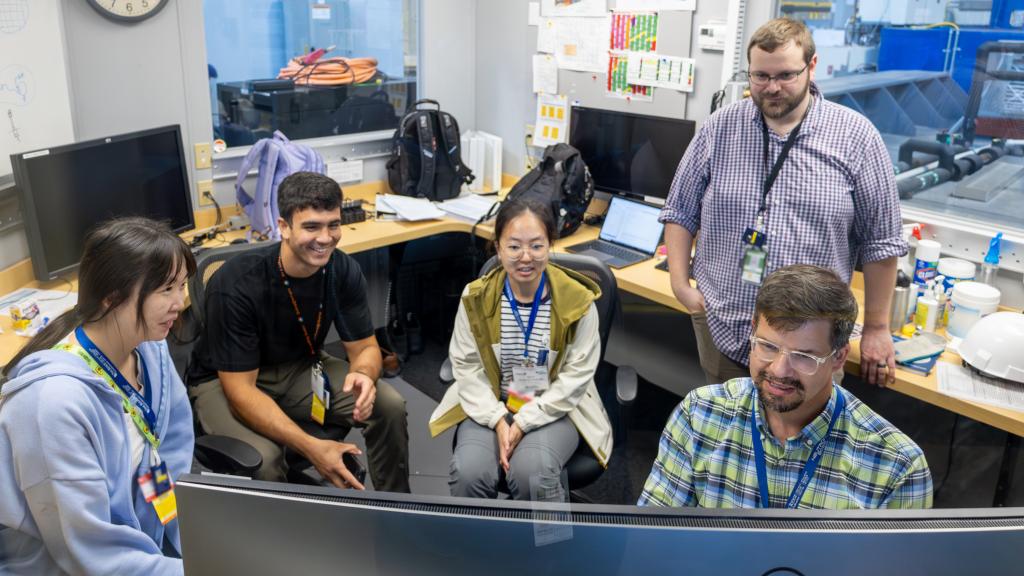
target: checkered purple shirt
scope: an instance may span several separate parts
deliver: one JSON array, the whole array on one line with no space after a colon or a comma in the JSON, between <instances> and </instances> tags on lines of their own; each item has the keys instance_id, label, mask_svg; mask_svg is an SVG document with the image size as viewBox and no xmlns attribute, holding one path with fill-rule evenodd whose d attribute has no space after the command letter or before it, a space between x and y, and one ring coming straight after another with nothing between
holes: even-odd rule
<instances>
[{"instance_id":1,"label":"checkered purple shirt","mask_svg":"<svg viewBox=\"0 0 1024 576\"><path fill-rule=\"evenodd\" d=\"M907 253L907 245L901 237L900 207L892 163L879 133L865 117L844 106L826 101L812 82L813 105L766 201L767 273L791 264L812 264L832 269L848 283L856 261L872 262ZM693 234L699 233L692 274L706 302L709 329L718 350L739 363L748 364L750 324L758 287L741 282L742 236L755 223L766 173L764 165L761 115L751 99L744 99L713 114L705 121L680 162L660 221L682 225ZM775 163L786 139L770 131L769 166Z\"/></svg>"}]
</instances>

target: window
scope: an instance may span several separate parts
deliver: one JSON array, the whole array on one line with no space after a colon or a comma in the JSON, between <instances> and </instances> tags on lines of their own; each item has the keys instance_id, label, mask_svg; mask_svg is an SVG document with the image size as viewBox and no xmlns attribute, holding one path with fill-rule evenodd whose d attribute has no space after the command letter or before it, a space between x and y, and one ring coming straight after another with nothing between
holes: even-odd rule
<instances>
[{"instance_id":1,"label":"window","mask_svg":"<svg viewBox=\"0 0 1024 576\"><path fill-rule=\"evenodd\" d=\"M999 139L1024 140L1024 11L1012 2L928 0L840 0L817 2L782 0L777 15L803 20L813 33L818 55L815 79L826 99L852 108L869 118L883 136L896 169L905 214L922 212L988 224L999 228L1024 230L1024 165L1019 156L1024 150L1016 146L1001 147ZM938 157L926 149L936 142L969 148L980 154L957 148L953 153L971 155L950 170L931 167ZM983 150L991 144L1008 154L996 158ZM913 151L911 163L901 162L900 148ZM984 62L976 75L974 65L980 53Z\"/></svg>"},{"instance_id":2,"label":"window","mask_svg":"<svg viewBox=\"0 0 1024 576\"><path fill-rule=\"evenodd\" d=\"M409 103L416 100L418 0L204 0L205 31L215 138L223 138L229 147L248 145L279 130L292 140L393 129ZM329 50L314 61L300 62L298 58L315 57L318 50Z\"/></svg>"}]
</instances>

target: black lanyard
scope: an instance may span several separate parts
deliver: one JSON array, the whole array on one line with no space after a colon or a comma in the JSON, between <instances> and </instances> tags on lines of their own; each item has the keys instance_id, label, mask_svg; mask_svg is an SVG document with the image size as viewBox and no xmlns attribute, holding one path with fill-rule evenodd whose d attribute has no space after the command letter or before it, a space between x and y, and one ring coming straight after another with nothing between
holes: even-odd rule
<instances>
[{"instance_id":1,"label":"black lanyard","mask_svg":"<svg viewBox=\"0 0 1024 576\"><path fill-rule=\"evenodd\" d=\"M760 207L758 213L758 221L763 222L766 209L766 199L776 180L792 148L811 107L810 102L800 121L790 133L778 157L770 170L768 169L769 159L769 147L770 139L768 126L762 112L763 160L763 167L767 176L763 186Z\"/></svg>"}]
</instances>

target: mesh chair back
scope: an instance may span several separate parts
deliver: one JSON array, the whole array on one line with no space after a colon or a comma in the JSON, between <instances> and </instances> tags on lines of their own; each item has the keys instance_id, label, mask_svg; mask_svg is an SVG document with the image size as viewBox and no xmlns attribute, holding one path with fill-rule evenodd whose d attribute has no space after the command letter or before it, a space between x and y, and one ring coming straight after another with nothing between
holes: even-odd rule
<instances>
[{"instance_id":1,"label":"mesh chair back","mask_svg":"<svg viewBox=\"0 0 1024 576\"><path fill-rule=\"evenodd\" d=\"M205 306L205 288L216 271L228 260L238 254L255 249L262 245L256 244L238 244L223 247L208 249L199 253L196 257L197 270L195 275L189 279L188 284L191 312L200 325L204 322Z\"/></svg>"}]
</instances>

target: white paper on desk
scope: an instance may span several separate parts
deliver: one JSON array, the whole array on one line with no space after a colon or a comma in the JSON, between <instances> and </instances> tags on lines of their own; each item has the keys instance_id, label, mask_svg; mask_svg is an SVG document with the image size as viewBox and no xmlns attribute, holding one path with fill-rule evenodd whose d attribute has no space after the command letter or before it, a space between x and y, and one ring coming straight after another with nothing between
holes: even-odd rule
<instances>
[{"instance_id":1,"label":"white paper on desk","mask_svg":"<svg viewBox=\"0 0 1024 576\"><path fill-rule=\"evenodd\" d=\"M681 10L687 10L692 11L696 9L696 0L616 0L615 11L630 12L678 11Z\"/></svg>"},{"instance_id":2,"label":"white paper on desk","mask_svg":"<svg viewBox=\"0 0 1024 576\"><path fill-rule=\"evenodd\" d=\"M628 56L627 65L627 81L631 84L672 89L687 92L693 92L694 85L695 59L643 53L630 52Z\"/></svg>"},{"instance_id":3,"label":"white paper on desk","mask_svg":"<svg viewBox=\"0 0 1024 576\"><path fill-rule=\"evenodd\" d=\"M41 316L52 320L77 304L77 292L66 290L45 290L26 288L4 295L0 300L0 312L7 314L10 306L24 306L34 302L38 307Z\"/></svg>"},{"instance_id":4,"label":"white paper on desk","mask_svg":"<svg viewBox=\"0 0 1024 576\"><path fill-rule=\"evenodd\" d=\"M356 182L362 181L363 177L363 160L353 160L347 161L330 162L326 163L327 172L327 176L339 183Z\"/></svg>"},{"instance_id":5,"label":"white paper on desk","mask_svg":"<svg viewBox=\"0 0 1024 576\"><path fill-rule=\"evenodd\" d=\"M395 195L378 195L374 198L376 206L379 210L394 212L400 220L417 221L443 218L446 214L425 198L417 198Z\"/></svg>"},{"instance_id":6,"label":"white paper on desk","mask_svg":"<svg viewBox=\"0 0 1024 576\"><path fill-rule=\"evenodd\" d=\"M540 6L538 2L530 2L528 5L528 26L538 26L541 21Z\"/></svg>"},{"instance_id":7,"label":"white paper on desk","mask_svg":"<svg viewBox=\"0 0 1024 576\"><path fill-rule=\"evenodd\" d=\"M497 202L497 198L494 196L487 197L474 194L468 194L439 203L438 207L445 212L458 217L466 219L475 223L488 213L493 205Z\"/></svg>"},{"instance_id":8,"label":"white paper on desk","mask_svg":"<svg viewBox=\"0 0 1024 576\"><path fill-rule=\"evenodd\" d=\"M537 112L533 140L533 146L544 147L553 144L567 141L567 135L569 119L569 111L567 97L563 95L555 95L539 94L537 98Z\"/></svg>"},{"instance_id":9,"label":"white paper on desk","mask_svg":"<svg viewBox=\"0 0 1024 576\"><path fill-rule=\"evenodd\" d=\"M945 394L1013 410L1024 411L1024 385L1016 384L990 378L978 374L963 366L941 361L937 363L937 378L939 391Z\"/></svg>"},{"instance_id":10,"label":"white paper on desk","mask_svg":"<svg viewBox=\"0 0 1024 576\"><path fill-rule=\"evenodd\" d=\"M556 59L551 54L537 54L533 56L533 93L558 94L558 68Z\"/></svg>"},{"instance_id":11,"label":"white paper on desk","mask_svg":"<svg viewBox=\"0 0 1024 576\"><path fill-rule=\"evenodd\" d=\"M551 0L541 0L541 14L545 17L596 17L605 15L607 12L607 0L575 0L570 2Z\"/></svg>"},{"instance_id":12,"label":"white paper on desk","mask_svg":"<svg viewBox=\"0 0 1024 576\"><path fill-rule=\"evenodd\" d=\"M611 28L611 17L606 15L599 18L561 18L556 27L556 41L555 54L559 68L563 69L601 73L607 73L609 57L608 51Z\"/></svg>"},{"instance_id":13,"label":"white paper on desk","mask_svg":"<svg viewBox=\"0 0 1024 576\"><path fill-rule=\"evenodd\" d=\"M544 19L539 23L537 37L537 52L553 54L557 46L557 35L558 21L553 19Z\"/></svg>"}]
</instances>

